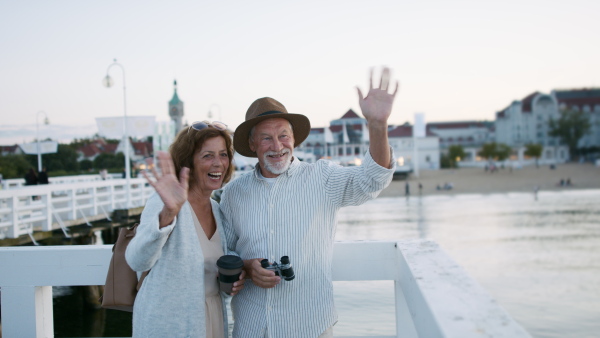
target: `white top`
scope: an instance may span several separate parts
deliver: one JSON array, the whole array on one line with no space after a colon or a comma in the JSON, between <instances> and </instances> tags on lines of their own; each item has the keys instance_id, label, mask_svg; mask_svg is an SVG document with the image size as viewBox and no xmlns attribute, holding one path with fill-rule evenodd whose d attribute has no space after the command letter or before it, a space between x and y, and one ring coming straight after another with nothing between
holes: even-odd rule
<instances>
[{"instance_id":1,"label":"white top","mask_svg":"<svg viewBox=\"0 0 600 338\"><path fill-rule=\"evenodd\" d=\"M207 236L194 212L194 223L199 241L201 246L204 258L204 283L205 299L206 321L206 337L224 337L223 314L223 308L219 292L218 275L218 269L216 263L219 258L223 255L223 249L221 245L221 239L219 231L215 231L210 240Z\"/></svg>"},{"instance_id":2,"label":"white top","mask_svg":"<svg viewBox=\"0 0 600 338\"><path fill-rule=\"evenodd\" d=\"M133 337L206 337L206 314L205 307L198 304L205 304L204 279L204 257L194 224L192 208L187 201L183 206L173 224L159 229L158 216L164 205L156 192L147 202L141 217L140 224L136 230L136 234L126 249L126 260L133 270L140 272L152 269L144 281L134 303L133 318ZM222 231L218 202L211 201L213 214L216 222L218 231ZM226 327L226 315L224 315L223 327Z\"/></svg>"}]
</instances>

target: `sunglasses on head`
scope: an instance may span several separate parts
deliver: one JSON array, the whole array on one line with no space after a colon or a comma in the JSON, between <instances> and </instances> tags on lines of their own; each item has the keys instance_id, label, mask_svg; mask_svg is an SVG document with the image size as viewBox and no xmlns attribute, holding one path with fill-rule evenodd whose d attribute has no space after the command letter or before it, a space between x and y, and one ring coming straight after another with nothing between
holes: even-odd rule
<instances>
[{"instance_id":1,"label":"sunglasses on head","mask_svg":"<svg viewBox=\"0 0 600 338\"><path fill-rule=\"evenodd\" d=\"M188 129L188 134L190 129L190 128L199 131L210 127L214 128L218 130L225 130L227 129L227 125L221 122L217 121L210 122L206 121L197 121L192 123Z\"/></svg>"}]
</instances>

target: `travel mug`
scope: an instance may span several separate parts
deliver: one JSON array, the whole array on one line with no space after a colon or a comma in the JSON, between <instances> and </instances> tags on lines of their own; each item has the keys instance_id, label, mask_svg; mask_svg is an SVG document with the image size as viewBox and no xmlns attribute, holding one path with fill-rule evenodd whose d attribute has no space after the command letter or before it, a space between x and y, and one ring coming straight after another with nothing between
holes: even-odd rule
<instances>
[{"instance_id":1,"label":"travel mug","mask_svg":"<svg viewBox=\"0 0 600 338\"><path fill-rule=\"evenodd\" d=\"M220 291L231 294L234 282L238 281L241 274L244 263L240 257L233 255L225 255L218 258L217 264L219 275L218 277L220 286Z\"/></svg>"}]
</instances>

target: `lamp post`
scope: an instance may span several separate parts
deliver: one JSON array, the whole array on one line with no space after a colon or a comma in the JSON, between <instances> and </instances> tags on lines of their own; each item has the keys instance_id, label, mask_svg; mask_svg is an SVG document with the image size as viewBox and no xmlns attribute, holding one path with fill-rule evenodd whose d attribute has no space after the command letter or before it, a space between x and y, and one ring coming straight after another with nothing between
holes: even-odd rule
<instances>
[{"instance_id":1,"label":"lamp post","mask_svg":"<svg viewBox=\"0 0 600 338\"><path fill-rule=\"evenodd\" d=\"M112 86L114 82L109 75L110 70L113 66L117 66L122 69L123 77L123 91L124 113L123 128L124 132L125 154L125 170L127 201L127 208L131 207L130 206L130 174L131 170L130 165L130 157L129 140L127 124L126 94L126 89L125 72L124 67L120 64L114 58L114 62L108 66L106 75L103 81L104 86L108 88Z\"/></svg>"},{"instance_id":2,"label":"lamp post","mask_svg":"<svg viewBox=\"0 0 600 338\"><path fill-rule=\"evenodd\" d=\"M37 147L38 167L38 173L41 172L42 168L41 152L41 148L39 134L39 125L38 120L39 114L43 114L45 117L44 122L45 126L49 124L49 120L46 113L43 111L38 111L36 114L36 131Z\"/></svg>"}]
</instances>

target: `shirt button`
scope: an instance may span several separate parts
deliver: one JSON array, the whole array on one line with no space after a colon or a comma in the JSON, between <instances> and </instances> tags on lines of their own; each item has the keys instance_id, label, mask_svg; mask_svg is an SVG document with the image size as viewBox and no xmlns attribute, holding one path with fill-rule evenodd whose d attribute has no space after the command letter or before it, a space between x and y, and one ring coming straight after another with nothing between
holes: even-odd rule
<instances>
[{"instance_id":1,"label":"shirt button","mask_svg":"<svg viewBox=\"0 0 600 338\"><path fill-rule=\"evenodd\" d=\"M274 231L272 230L269 232L272 234L274 234Z\"/></svg>"},{"instance_id":2,"label":"shirt button","mask_svg":"<svg viewBox=\"0 0 600 338\"><path fill-rule=\"evenodd\" d=\"M270 208L273 208L275 206L272 204L270 204Z\"/></svg>"},{"instance_id":3,"label":"shirt button","mask_svg":"<svg viewBox=\"0 0 600 338\"><path fill-rule=\"evenodd\" d=\"M271 306L267 306L267 310L270 311L272 310L272 307Z\"/></svg>"}]
</instances>

